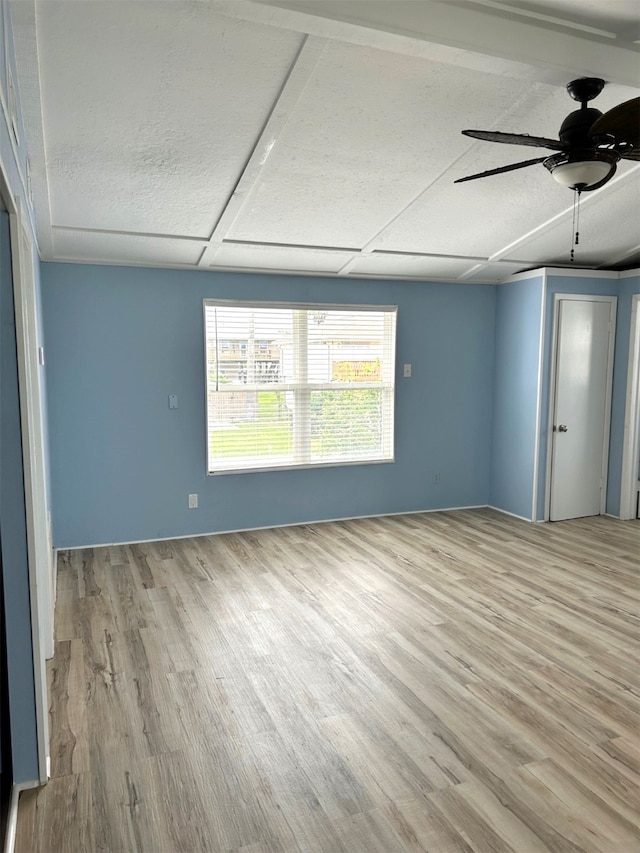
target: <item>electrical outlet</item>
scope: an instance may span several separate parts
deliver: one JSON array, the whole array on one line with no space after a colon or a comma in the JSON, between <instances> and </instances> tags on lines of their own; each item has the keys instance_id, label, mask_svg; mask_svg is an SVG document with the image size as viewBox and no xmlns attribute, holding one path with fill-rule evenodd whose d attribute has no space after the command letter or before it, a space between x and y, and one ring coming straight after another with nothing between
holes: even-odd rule
<instances>
[{"instance_id":1,"label":"electrical outlet","mask_svg":"<svg viewBox=\"0 0 640 853\"><path fill-rule=\"evenodd\" d=\"M178 400L177 395L169 395L168 399L169 409L177 409L178 407Z\"/></svg>"},{"instance_id":2,"label":"electrical outlet","mask_svg":"<svg viewBox=\"0 0 640 853\"><path fill-rule=\"evenodd\" d=\"M189 494L188 499L188 505L190 509L193 509L198 508L198 494Z\"/></svg>"}]
</instances>

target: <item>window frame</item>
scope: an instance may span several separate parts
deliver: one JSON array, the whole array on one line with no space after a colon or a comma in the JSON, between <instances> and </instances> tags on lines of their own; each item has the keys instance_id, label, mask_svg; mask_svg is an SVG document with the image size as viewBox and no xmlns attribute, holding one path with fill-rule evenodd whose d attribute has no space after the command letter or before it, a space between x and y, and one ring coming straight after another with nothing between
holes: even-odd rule
<instances>
[{"instance_id":1,"label":"window frame","mask_svg":"<svg viewBox=\"0 0 640 853\"><path fill-rule=\"evenodd\" d=\"M222 299L205 297L203 301L203 323L204 341L206 470L207 476L334 467L348 467L358 465L386 464L395 462L395 405L396 377L397 305L382 305L339 303L308 303L256 300ZM303 311L306 317L313 311L369 312L385 314L385 330L383 336L383 351L382 370L385 378L378 382L335 382L319 383L306 381L309 351L306 337L307 323L298 321L293 315L294 358L297 362L296 371L298 381L291 383L256 383L242 386L242 391L290 391L296 394L298 421L293 433L293 458L306 461L293 461L285 464L257 465L214 469L215 461L210 459L211 443L209 424L209 362L207 328L207 307L229 307L239 309ZM309 460L311 431L304 422L309 422L311 393L316 391L363 390L381 390L382 420L388 427L382 431L383 452L389 455L370 458ZM299 406L299 401L307 398L308 405ZM221 393L233 393L229 388Z\"/></svg>"}]
</instances>

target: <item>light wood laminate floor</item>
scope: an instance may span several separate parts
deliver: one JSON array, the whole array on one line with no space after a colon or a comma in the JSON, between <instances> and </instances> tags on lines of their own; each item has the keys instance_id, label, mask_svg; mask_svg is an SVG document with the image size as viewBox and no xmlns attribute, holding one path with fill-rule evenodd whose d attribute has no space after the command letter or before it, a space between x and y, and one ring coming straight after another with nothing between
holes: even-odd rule
<instances>
[{"instance_id":1,"label":"light wood laminate floor","mask_svg":"<svg viewBox=\"0 0 640 853\"><path fill-rule=\"evenodd\" d=\"M243 853L459 853L466 850L482 853L634 853L639 850L639 584L640 524L602 517L534 526L486 509L335 523L60 553L55 656L49 667L52 740L52 778L47 786L20 796L17 852L105 851Z\"/></svg>"}]
</instances>

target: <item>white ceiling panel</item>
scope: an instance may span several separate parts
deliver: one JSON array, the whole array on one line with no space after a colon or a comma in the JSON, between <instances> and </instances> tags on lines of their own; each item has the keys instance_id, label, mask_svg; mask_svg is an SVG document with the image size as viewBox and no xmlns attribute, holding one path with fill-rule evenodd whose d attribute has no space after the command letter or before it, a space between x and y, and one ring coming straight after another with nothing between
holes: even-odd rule
<instances>
[{"instance_id":1,"label":"white ceiling panel","mask_svg":"<svg viewBox=\"0 0 640 853\"><path fill-rule=\"evenodd\" d=\"M617 183L606 192L600 192L590 198L586 193L581 203L578 223L579 231L579 245L575 247L575 261L581 265L598 265L604 252L614 261L624 258L629 247L640 246L640 167L636 166L633 174L629 180ZM569 263L574 232L572 215L567 215L549 228L516 246L511 254L531 262L553 265L557 263Z\"/></svg>"},{"instance_id":2,"label":"white ceiling panel","mask_svg":"<svg viewBox=\"0 0 640 853\"><path fill-rule=\"evenodd\" d=\"M479 264L462 277L461 281L468 283L499 283L505 281L506 278L525 270L535 265L520 263L499 261Z\"/></svg>"},{"instance_id":3,"label":"white ceiling panel","mask_svg":"<svg viewBox=\"0 0 640 853\"><path fill-rule=\"evenodd\" d=\"M206 244L195 241L185 240L169 240L160 238L56 229L53 233L54 247L57 257L62 260L101 261L128 263L136 265L145 264L196 265Z\"/></svg>"},{"instance_id":4,"label":"white ceiling panel","mask_svg":"<svg viewBox=\"0 0 640 853\"><path fill-rule=\"evenodd\" d=\"M160 234L208 237L238 179L302 40L296 34L214 15L208 4L167 2L48 2L38 3L39 54L52 224Z\"/></svg>"},{"instance_id":5,"label":"white ceiling panel","mask_svg":"<svg viewBox=\"0 0 640 853\"><path fill-rule=\"evenodd\" d=\"M442 254L465 254L490 257L553 216L565 210L571 203L571 193L556 186L543 168L541 173L535 166L528 169L467 183L454 185L452 180L442 180L393 223L373 244L379 250L410 251L417 248L421 251ZM483 157L483 165L489 169L515 161L493 151ZM478 167L477 159L471 171Z\"/></svg>"},{"instance_id":6,"label":"white ceiling panel","mask_svg":"<svg viewBox=\"0 0 640 853\"><path fill-rule=\"evenodd\" d=\"M462 246L466 254L492 256L572 206L574 194L556 183L541 162L518 170L457 184L456 179L519 162L551 155L553 150L476 141L467 138L468 150L437 182L387 228L373 244L375 249L459 254ZM497 125L464 123L464 127L537 135L557 139L559 126L564 118L576 105L562 88L539 85L521 84L520 96ZM607 92L605 108L633 97L634 92L627 87L618 86ZM621 172L630 169L630 163L620 165Z\"/></svg>"},{"instance_id":7,"label":"white ceiling panel","mask_svg":"<svg viewBox=\"0 0 640 853\"><path fill-rule=\"evenodd\" d=\"M394 254L374 253L359 260L351 267L350 273L360 275L367 275L414 278L454 280L476 265L476 260L467 258L459 259L447 257L434 257Z\"/></svg>"},{"instance_id":8,"label":"white ceiling panel","mask_svg":"<svg viewBox=\"0 0 640 853\"><path fill-rule=\"evenodd\" d=\"M521 82L371 49L330 42L230 234L236 239L270 242L289 242L329 246L360 247L370 240L469 147L469 140L451 131L448 116L452 92L456 92L456 108L464 112L466 122L494 123L522 92Z\"/></svg>"},{"instance_id":9,"label":"white ceiling panel","mask_svg":"<svg viewBox=\"0 0 640 853\"><path fill-rule=\"evenodd\" d=\"M337 273L353 256L351 252L322 251L298 247L288 247L242 244L223 244L215 253L211 266L252 268L323 273Z\"/></svg>"}]
</instances>

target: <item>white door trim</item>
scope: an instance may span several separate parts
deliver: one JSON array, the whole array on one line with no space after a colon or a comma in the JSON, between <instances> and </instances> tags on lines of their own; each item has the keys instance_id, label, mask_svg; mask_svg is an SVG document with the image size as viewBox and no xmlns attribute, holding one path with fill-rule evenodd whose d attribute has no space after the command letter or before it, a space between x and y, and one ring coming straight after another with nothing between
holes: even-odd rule
<instances>
[{"instance_id":1,"label":"white door trim","mask_svg":"<svg viewBox=\"0 0 640 853\"><path fill-rule=\"evenodd\" d=\"M605 406L605 428L604 433L601 476L603 485L600 500L600 513L604 515L606 508L606 499L610 430L612 386L613 382L613 358L614 352L617 297L613 296L582 294L569 294L555 293L554 298L551 354L547 434L545 498L545 507L544 520L550 521L551 493L551 474L553 450L553 428L555 416L559 313L560 302L572 300L577 301L605 302L610 304L610 318Z\"/></svg>"},{"instance_id":2,"label":"white door trim","mask_svg":"<svg viewBox=\"0 0 640 853\"><path fill-rule=\"evenodd\" d=\"M538 515L538 498L540 467L540 444L542 420L542 392L544 372L544 348L547 293L547 271L543 269L542 280L540 314L540 327L538 349L537 396L536 403L536 423L534 449L533 483L531 521L537 521Z\"/></svg>"},{"instance_id":3,"label":"white door trim","mask_svg":"<svg viewBox=\"0 0 640 853\"><path fill-rule=\"evenodd\" d=\"M621 486L620 507L620 519L635 519L638 483L638 468L640 461L640 294L633 294L632 299L629 345L629 353L625 407Z\"/></svg>"},{"instance_id":4,"label":"white door trim","mask_svg":"<svg viewBox=\"0 0 640 853\"><path fill-rule=\"evenodd\" d=\"M48 778L49 736L46 667L45 660L53 655L53 608L51 552L49 546L48 521L41 387L39 369L33 241L25 223L19 200L15 199L15 212L10 212L11 247L16 325L17 354L22 434L32 635L39 781L44 784Z\"/></svg>"}]
</instances>

